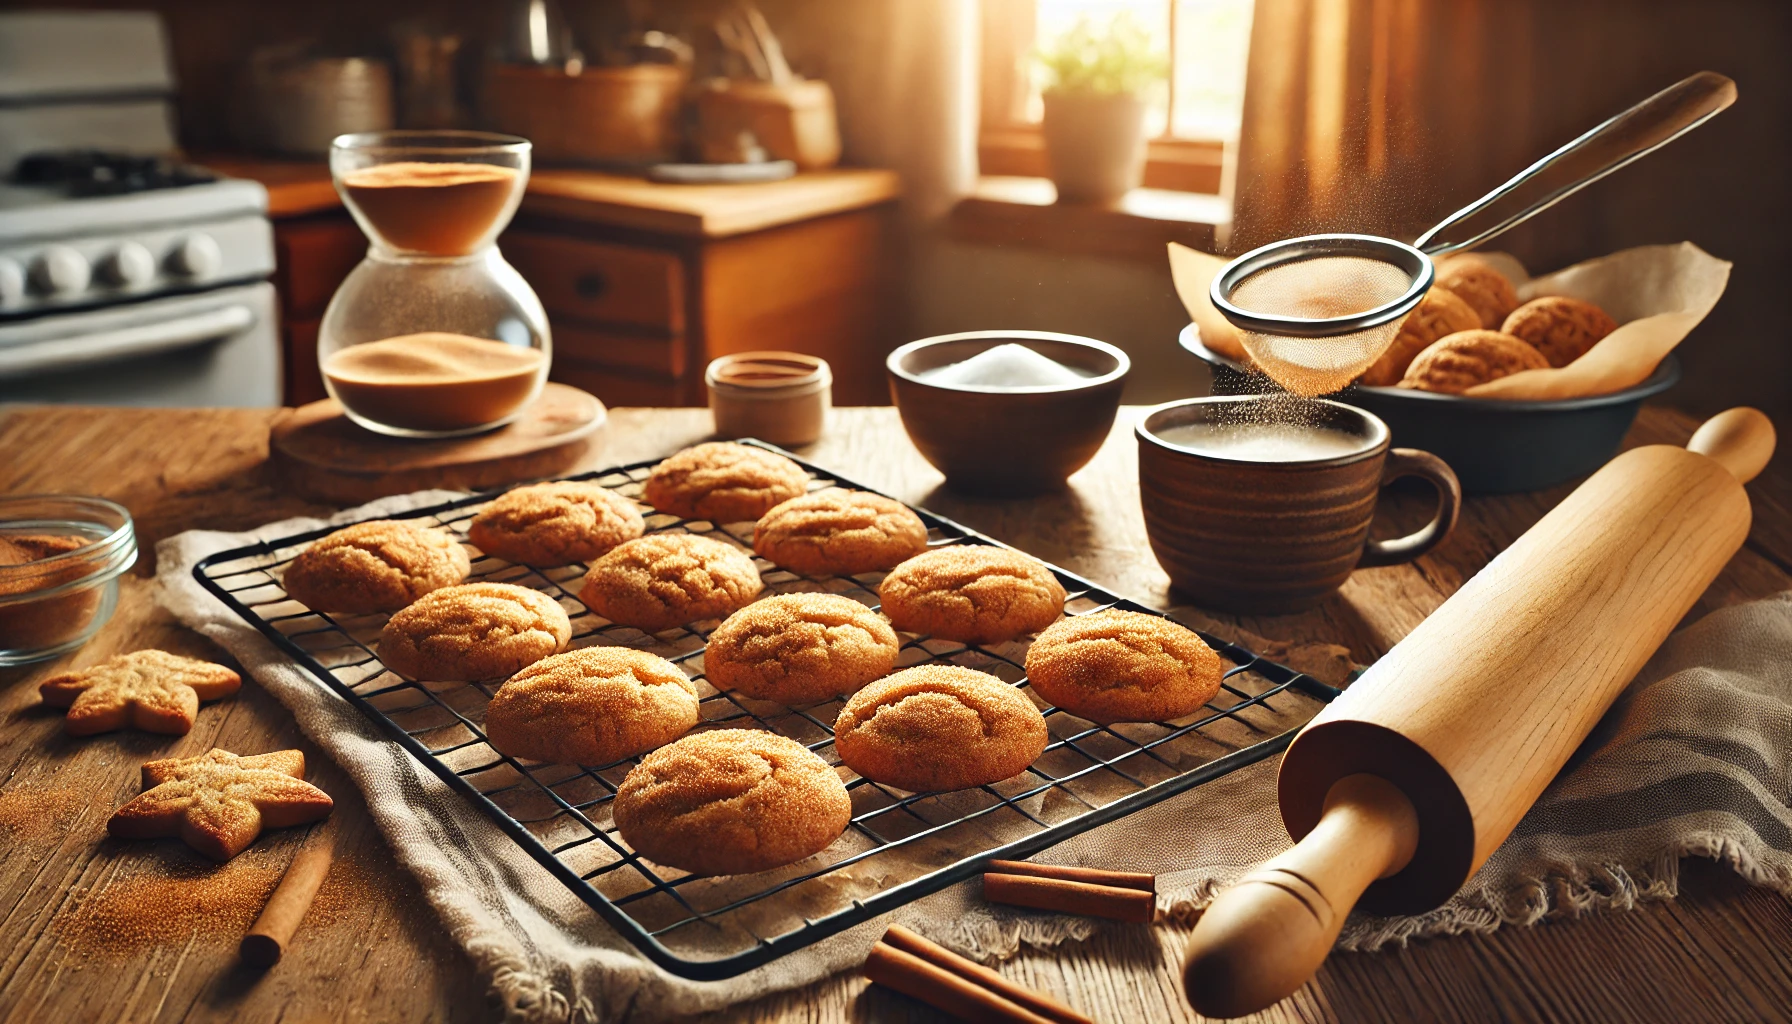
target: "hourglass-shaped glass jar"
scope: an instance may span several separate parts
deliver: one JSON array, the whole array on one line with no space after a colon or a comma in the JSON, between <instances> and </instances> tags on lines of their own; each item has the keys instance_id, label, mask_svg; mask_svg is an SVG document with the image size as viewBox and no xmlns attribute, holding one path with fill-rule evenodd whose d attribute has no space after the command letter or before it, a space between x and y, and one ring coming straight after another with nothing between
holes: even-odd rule
<instances>
[{"instance_id":1,"label":"hourglass-shaped glass jar","mask_svg":"<svg viewBox=\"0 0 1792 1024\"><path fill-rule=\"evenodd\" d=\"M321 322L317 356L326 388L355 423L380 433L416 437L445 437L476 433L511 421L540 393L549 371L551 344L545 313L537 295L500 254L494 241L517 209L530 169L530 142L514 136L463 131L388 131L339 136L332 144L331 171L338 193L371 243L367 255L337 290Z\"/></svg>"}]
</instances>

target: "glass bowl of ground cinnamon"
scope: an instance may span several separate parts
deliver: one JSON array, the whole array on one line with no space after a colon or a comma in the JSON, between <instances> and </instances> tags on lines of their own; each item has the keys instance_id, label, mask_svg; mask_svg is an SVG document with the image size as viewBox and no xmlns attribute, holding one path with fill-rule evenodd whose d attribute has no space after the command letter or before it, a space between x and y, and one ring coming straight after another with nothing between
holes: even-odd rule
<instances>
[{"instance_id":1,"label":"glass bowl of ground cinnamon","mask_svg":"<svg viewBox=\"0 0 1792 1024\"><path fill-rule=\"evenodd\" d=\"M118 578L135 563L138 550L130 512L114 502L92 497L65 495L25 495L0 498L0 667L49 659L82 646L107 622L117 605Z\"/></svg>"}]
</instances>

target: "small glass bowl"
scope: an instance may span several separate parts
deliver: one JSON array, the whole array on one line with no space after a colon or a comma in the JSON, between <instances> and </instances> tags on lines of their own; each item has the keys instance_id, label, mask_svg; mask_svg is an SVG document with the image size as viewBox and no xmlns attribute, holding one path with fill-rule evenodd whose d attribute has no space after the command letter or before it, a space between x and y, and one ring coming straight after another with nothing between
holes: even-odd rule
<instances>
[{"instance_id":1,"label":"small glass bowl","mask_svg":"<svg viewBox=\"0 0 1792 1024\"><path fill-rule=\"evenodd\" d=\"M83 646L109 620L118 602L118 578L135 563L138 552L131 514L118 504L103 499L70 495L28 495L0 498L0 564L0 579L0 666L13 666L52 658Z\"/></svg>"}]
</instances>

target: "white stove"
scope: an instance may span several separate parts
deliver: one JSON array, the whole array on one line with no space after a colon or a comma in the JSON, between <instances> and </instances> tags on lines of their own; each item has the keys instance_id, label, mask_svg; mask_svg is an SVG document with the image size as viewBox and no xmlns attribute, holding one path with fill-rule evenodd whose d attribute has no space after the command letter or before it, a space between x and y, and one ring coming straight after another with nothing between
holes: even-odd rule
<instances>
[{"instance_id":1,"label":"white stove","mask_svg":"<svg viewBox=\"0 0 1792 1024\"><path fill-rule=\"evenodd\" d=\"M0 212L0 401L157 405L274 406L280 398L277 312L270 283L275 258L264 189L254 182L220 178L167 157L176 148L169 127L173 83L159 21L152 13L84 12L0 13L0 49L39 56L0 64ZM92 50L94 39L105 40L110 50Z\"/></svg>"}]
</instances>

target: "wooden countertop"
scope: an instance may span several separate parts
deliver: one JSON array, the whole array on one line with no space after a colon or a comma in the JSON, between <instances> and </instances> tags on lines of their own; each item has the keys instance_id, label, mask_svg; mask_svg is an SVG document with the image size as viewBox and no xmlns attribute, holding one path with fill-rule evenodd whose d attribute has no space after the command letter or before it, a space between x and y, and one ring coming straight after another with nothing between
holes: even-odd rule
<instances>
[{"instance_id":1,"label":"wooden countertop","mask_svg":"<svg viewBox=\"0 0 1792 1024\"><path fill-rule=\"evenodd\" d=\"M232 700L203 707L193 733L177 739L127 732L80 740L64 737L59 714L40 708L35 683L49 673L148 646L218 658L205 640L176 626L152 600L153 543L185 528L239 529L322 508L272 491L265 465L268 411L14 408L0 412L0 493L81 492L118 499L135 514L145 556L124 582L118 615L85 650L43 666L0 671L0 932L0 1020L480 1020L494 1017L463 954L448 944L415 886L395 865L348 777L302 739L287 712L254 684ZM1792 1001L1792 902L1690 861L1680 900L1479 936L1422 941L1397 952L1335 955L1309 986L1256 1020L1703 1021L1781 1018ZM271 833L234 862L237 891L178 843L119 843L104 838L105 817L138 789L135 765L150 757L192 755L215 745L239 749L307 748L316 781L335 795L345 849L285 961L262 977L236 966L234 944L297 845L294 833ZM1030 501L972 500L949 493L904 437L893 409L838 409L831 434L806 452L813 461L945 514L1148 603L1167 605L1166 581L1147 548L1138 511L1130 410L1095 460L1063 494ZM1320 609L1294 617L1204 618L1215 632L1342 644L1361 662L1377 658L1567 492L1469 499L1457 535L1415 565L1360 571ZM1089 942L1022 954L999 970L1105 1021L1192 1020L1176 980L1186 929L1129 925L1105 927ZM1756 518L1750 541L1691 614L1792 589L1792 476L1782 463L1750 484ZM844 975L718 1015L730 1020L943 1021L920 1005ZM594 466L657 457L708 433L707 411L618 409ZM1628 441L1684 443L1695 423L1682 413L1646 408Z\"/></svg>"},{"instance_id":2,"label":"wooden countertop","mask_svg":"<svg viewBox=\"0 0 1792 1024\"><path fill-rule=\"evenodd\" d=\"M719 185L680 185L651 182L640 178L579 169L537 168L532 171L522 208L523 212L664 234L703 238L727 237L887 202L900 196L900 181L895 172L882 169L846 168L804 173L780 182ZM268 189L270 218L295 217L341 207L325 163L214 155L194 157L195 161L228 175L259 181Z\"/></svg>"}]
</instances>

